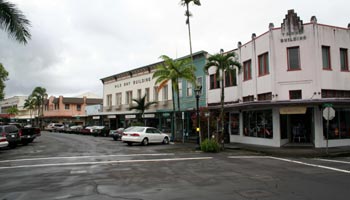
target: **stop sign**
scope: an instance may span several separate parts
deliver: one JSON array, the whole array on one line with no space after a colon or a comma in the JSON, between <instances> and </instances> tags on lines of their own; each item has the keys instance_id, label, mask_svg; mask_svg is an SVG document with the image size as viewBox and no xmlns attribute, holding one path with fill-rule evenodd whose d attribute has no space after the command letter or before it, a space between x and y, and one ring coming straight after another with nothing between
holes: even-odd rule
<instances>
[{"instance_id":1,"label":"stop sign","mask_svg":"<svg viewBox=\"0 0 350 200\"><path fill-rule=\"evenodd\" d=\"M331 107L326 107L323 111L323 116L325 119L326 120L332 120L335 116L335 110Z\"/></svg>"}]
</instances>

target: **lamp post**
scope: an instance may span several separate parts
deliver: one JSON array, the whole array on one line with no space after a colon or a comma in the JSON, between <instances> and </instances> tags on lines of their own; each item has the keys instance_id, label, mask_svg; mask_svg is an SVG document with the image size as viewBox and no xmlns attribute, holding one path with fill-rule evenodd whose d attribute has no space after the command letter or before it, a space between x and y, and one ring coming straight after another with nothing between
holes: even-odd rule
<instances>
[{"instance_id":1,"label":"lamp post","mask_svg":"<svg viewBox=\"0 0 350 200\"><path fill-rule=\"evenodd\" d=\"M199 137L198 143L200 146L201 142L200 125L198 124L200 124L199 107L199 99L201 95L202 85L197 85L195 89L196 105L196 112L197 126L196 130L198 134L198 139Z\"/></svg>"}]
</instances>

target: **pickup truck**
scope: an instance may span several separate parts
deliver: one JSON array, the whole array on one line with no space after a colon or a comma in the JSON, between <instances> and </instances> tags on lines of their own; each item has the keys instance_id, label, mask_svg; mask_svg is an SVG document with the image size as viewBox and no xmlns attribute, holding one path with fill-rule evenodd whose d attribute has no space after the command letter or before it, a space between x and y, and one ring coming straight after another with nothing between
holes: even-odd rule
<instances>
[{"instance_id":1,"label":"pickup truck","mask_svg":"<svg viewBox=\"0 0 350 200\"><path fill-rule=\"evenodd\" d=\"M14 125L19 129L19 133L21 138L21 142L23 145L27 145L29 143L33 142L35 138L41 136L41 132L40 128L32 127L22 127L21 124L15 123L11 123L9 124Z\"/></svg>"}]
</instances>

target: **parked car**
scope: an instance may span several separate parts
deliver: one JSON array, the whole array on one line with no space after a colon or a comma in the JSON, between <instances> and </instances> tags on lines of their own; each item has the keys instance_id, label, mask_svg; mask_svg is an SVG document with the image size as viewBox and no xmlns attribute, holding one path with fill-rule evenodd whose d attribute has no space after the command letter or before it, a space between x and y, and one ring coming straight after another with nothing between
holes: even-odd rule
<instances>
[{"instance_id":1,"label":"parked car","mask_svg":"<svg viewBox=\"0 0 350 200\"><path fill-rule=\"evenodd\" d=\"M86 126L82 128L79 133L85 135L91 135L92 133L93 126Z\"/></svg>"},{"instance_id":2,"label":"parked car","mask_svg":"<svg viewBox=\"0 0 350 200\"><path fill-rule=\"evenodd\" d=\"M41 136L41 132L40 128L38 128L26 125L27 126L22 126L21 124L17 123L9 123L9 125L13 125L17 127L19 129L19 133L21 138L21 142L23 145L27 145L29 143L33 142L35 138Z\"/></svg>"},{"instance_id":3,"label":"parked car","mask_svg":"<svg viewBox=\"0 0 350 200\"><path fill-rule=\"evenodd\" d=\"M8 142L6 136L4 136L0 135L0 148L5 147L7 147L9 143Z\"/></svg>"},{"instance_id":4,"label":"parked car","mask_svg":"<svg viewBox=\"0 0 350 200\"><path fill-rule=\"evenodd\" d=\"M60 123L51 123L45 127L45 131L55 132L59 132L63 131L65 127L64 124Z\"/></svg>"},{"instance_id":5,"label":"parked car","mask_svg":"<svg viewBox=\"0 0 350 200\"><path fill-rule=\"evenodd\" d=\"M83 126L81 125L74 125L69 127L68 127L65 132L70 133L80 133L81 129L83 129Z\"/></svg>"},{"instance_id":6,"label":"parked car","mask_svg":"<svg viewBox=\"0 0 350 200\"><path fill-rule=\"evenodd\" d=\"M130 127L124 130L123 136L122 137L122 141L128 144L128 145L132 145L134 143L140 143L145 146L149 144L150 143L158 143L169 144L169 135L166 134L157 129L152 127L148 127L134 126L135 127Z\"/></svg>"},{"instance_id":7,"label":"parked car","mask_svg":"<svg viewBox=\"0 0 350 200\"><path fill-rule=\"evenodd\" d=\"M124 129L125 128L119 128L115 130L110 130L109 135L111 137L116 141L119 140L121 140Z\"/></svg>"},{"instance_id":8,"label":"parked car","mask_svg":"<svg viewBox=\"0 0 350 200\"><path fill-rule=\"evenodd\" d=\"M6 137L6 138L8 142L8 146L11 148L15 148L16 147L19 142L20 144L21 139L19 129L14 125L1 125L0 128L0 130L2 137Z\"/></svg>"},{"instance_id":9,"label":"parked car","mask_svg":"<svg viewBox=\"0 0 350 200\"><path fill-rule=\"evenodd\" d=\"M110 135L109 134L110 129L108 127L104 126L93 126L92 129L92 135L95 136L102 136L106 137Z\"/></svg>"}]
</instances>

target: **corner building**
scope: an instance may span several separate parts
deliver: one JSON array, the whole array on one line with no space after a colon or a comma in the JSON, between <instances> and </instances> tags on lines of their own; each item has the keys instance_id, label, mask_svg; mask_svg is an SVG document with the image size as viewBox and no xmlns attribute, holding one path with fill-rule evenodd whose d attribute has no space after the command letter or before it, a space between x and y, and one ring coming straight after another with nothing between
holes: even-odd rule
<instances>
[{"instance_id":1,"label":"corner building","mask_svg":"<svg viewBox=\"0 0 350 200\"><path fill-rule=\"evenodd\" d=\"M312 16L309 23L304 23L293 10L289 10L280 27L276 28L270 23L268 31L258 36L252 33L252 40L244 44L238 42L238 49L231 50L237 54L242 65L241 72L236 74L237 78L237 84L225 85L226 134L231 142L262 145L278 147L289 145L304 145L313 146L317 148L326 147L327 139L327 121L322 117L325 104L331 106L335 109L335 118L329 121L328 143L329 147L344 146L350 145L350 80L349 61L350 35L350 24L345 28L319 24L316 17ZM211 110L220 108L220 85L215 79L214 70L210 70L207 79L208 106Z\"/></svg>"}]
</instances>

